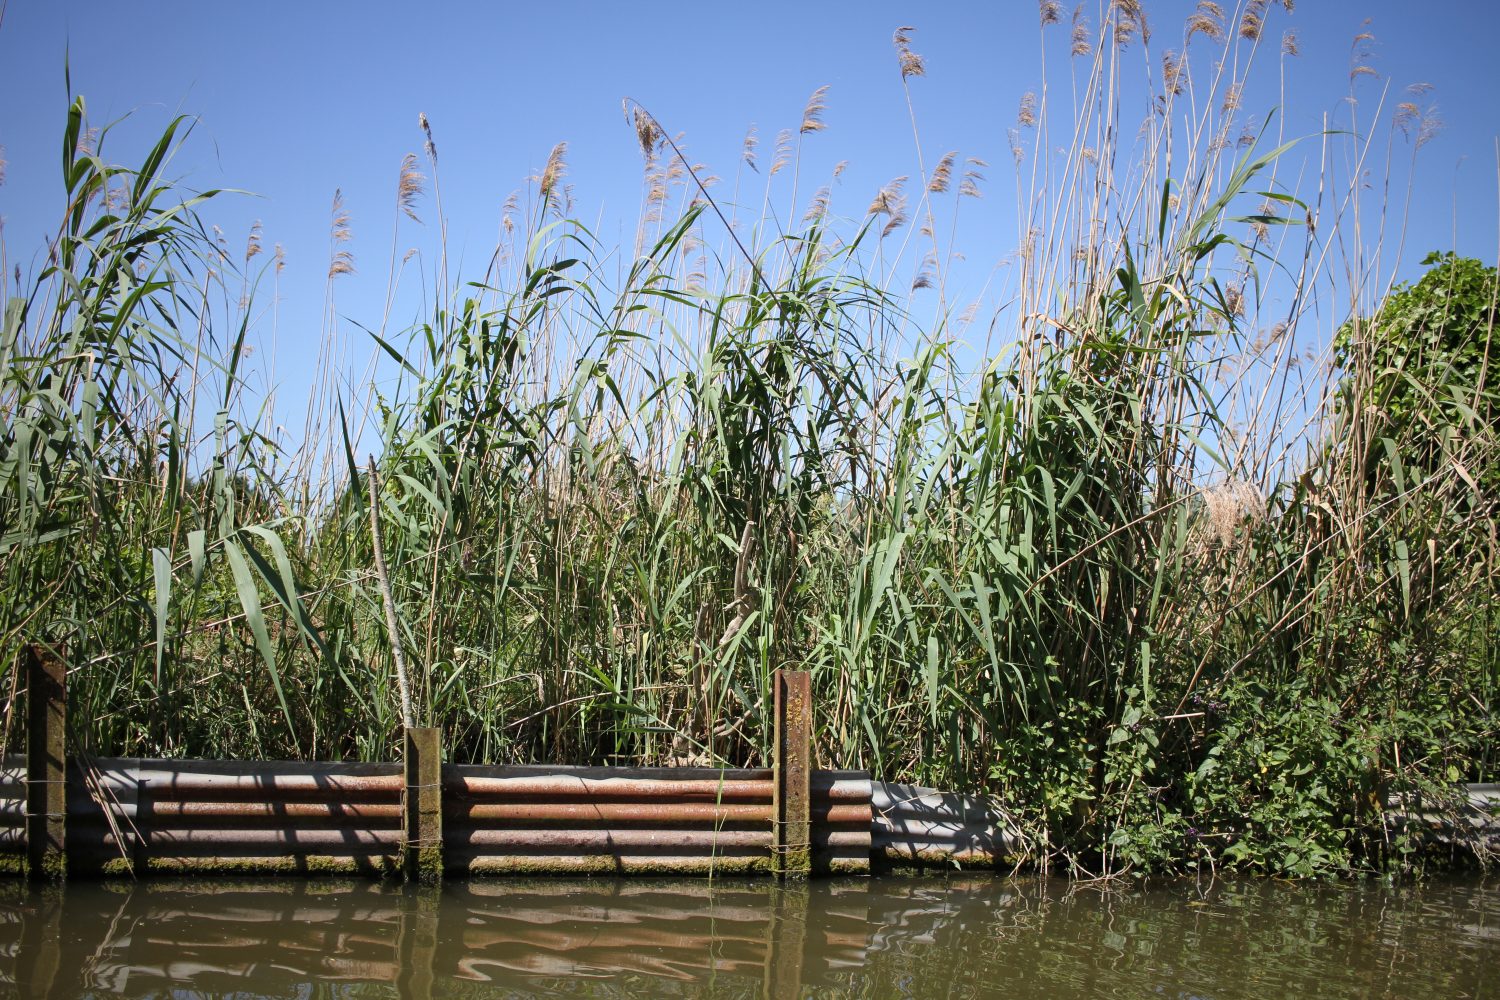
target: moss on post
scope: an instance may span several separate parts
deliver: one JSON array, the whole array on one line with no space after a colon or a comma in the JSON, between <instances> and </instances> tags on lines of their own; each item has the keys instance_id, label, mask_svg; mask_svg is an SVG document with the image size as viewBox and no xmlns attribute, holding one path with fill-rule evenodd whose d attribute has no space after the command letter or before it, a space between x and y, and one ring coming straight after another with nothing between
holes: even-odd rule
<instances>
[{"instance_id":1,"label":"moss on post","mask_svg":"<svg viewBox=\"0 0 1500 1000\"><path fill-rule=\"evenodd\" d=\"M775 718L774 755L774 795L773 870L781 878L806 878L811 872L811 699L810 674L805 671L778 670L773 677Z\"/></svg>"},{"instance_id":2,"label":"moss on post","mask_svg":"<svg viewBox=\"0 0 1500 1000\"><path fill-rule=\"evenodd\" d=\"M435 728L406 728L404 743L404 766L405 786L403 795L404 839L403 865L408 881L439 882L444 872L442 820L441 757L440 729Z\"/></svg>"}]
</instances>

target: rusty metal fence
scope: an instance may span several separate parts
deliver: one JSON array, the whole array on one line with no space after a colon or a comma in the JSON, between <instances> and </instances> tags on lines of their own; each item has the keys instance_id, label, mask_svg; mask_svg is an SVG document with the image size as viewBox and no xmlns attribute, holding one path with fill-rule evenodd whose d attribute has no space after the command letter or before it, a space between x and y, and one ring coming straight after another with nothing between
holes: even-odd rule
<instances>
[{"instance_id":1,"label":"rusty metal fence","mask_svg":"<svg viewBox=\"0 0 1500 1000\"><path fill-rule=\"evenodd\" d=\"M44 878L155 873L400 874L428 880L450 875L541 873L773 874L789 876L869 872L874 837L869 774L811 769L811 690L805 672L777 672L775 767L755 769L443 765L440 732L418 728L405 732L403 762L372 764L100 758L64 752L65 688L60 662L33 647L27 661L29 711L28 752L0 766L0 870Z\"/></svg>"},{"instance_id":2,"label":"rusty metal fence","mask_svg":"<svg viewBox=\"0 0 1500 1000\"><path fill-rule=\"evenodd\" d=\"M0 872L53 880L64 876L162 873L387 874L432 881L450 875L553 873L734 875L766 873L782 876L867 873L874 867L1007 868L1026 851L1022 836L993 799L871 779L867 772L811 769L811 688L806 672L777 673L773 768L753 769L445 765L437 729L407 730L400 764L124 759L65 753L65 678L60 663L33 648L28 658L27 753L0 760ZM1459 791L1464 808L1392 798L1387 820L1394 830L1485 853L1500 852L1500 787L1475 785Z\"/></svg>"},{"instance_id":3,"label":"rusty metal fence","mask_svg":"<svg viewBox=\"0 0 1500 1000\"><path fill-rule=\"evenodd\" d=\"M1003 864L1020 849L1020 839L1002 811L987 797L949 793L916 785L874 781L872 785L873 851L883 863L896 866L989 867Z\"/></svg>"}]
</instances>

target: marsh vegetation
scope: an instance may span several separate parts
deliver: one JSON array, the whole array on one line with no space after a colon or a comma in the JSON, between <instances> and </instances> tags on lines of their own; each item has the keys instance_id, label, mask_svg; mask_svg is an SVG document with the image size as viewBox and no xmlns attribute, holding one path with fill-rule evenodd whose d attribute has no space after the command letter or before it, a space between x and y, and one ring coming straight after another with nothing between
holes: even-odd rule
<instances>
[{"instance_id":1,"label":"marsh vegetation","mask_svg":"<svg viewBox=\"0 0 1500 1000\"><path fill-rule=\"evenodd\" d=\"M319 376L295 439L276 431L286 408L244 349L263 336L285 260L258 228L234 248L207 221L218 194L186 191L163 168L192 123L176 121L138 164L114 165L109 142L133 120L95 129L82 96L65 113L61 222L41 266L0 277L0 655L13 708L19 644L38 639L67 648L77 743L103 755L391 759L405 701L458 760L756 764L767 757L770 673L783 665L814 672L819 763L997 796L1031 840L1030 862L1075 872L1226 867L1305 874L1407 864L1413 845L1385 830L1384 797L1496 777L1497 637L1496 270L1440 255L1415 284L1392 287L1387 260L1401 201L1365 180L1437 128L1427 93L1360 92L1348 128L1296 139L1272 110L1240 108L1247 81L1299 56L1281 3L1201 4L1187 26L1153 25L1133 0L1086 11L1039 5L1050 80L1022 98L1004 166L923 146L920 36L905 27L895 37L914 167L868 200L802 171L803 144L825 141L826 93L815 93L797 124L716 180L644 106L626 107L644 162L644 205L634 246L605 247L574 217L563 144L505 213L500 241L484 270L451 274L431 123L393 177L390 257L353 258L349 208L334 198ZM1003 283L970 305L951 282L961 222L981 198L1015 197L1019 227ZM389 309L355 327L335 321L339 283L384 274L391 290L425 266L435 292L408 326ZM423 216L440 249L411 261L399 248ZM376 573L375 539L383 542L390 614ZM1369 81L1356 39L1350 89ZM411 683L397 695L396 652Z\"/></svg>"}]
</instances>

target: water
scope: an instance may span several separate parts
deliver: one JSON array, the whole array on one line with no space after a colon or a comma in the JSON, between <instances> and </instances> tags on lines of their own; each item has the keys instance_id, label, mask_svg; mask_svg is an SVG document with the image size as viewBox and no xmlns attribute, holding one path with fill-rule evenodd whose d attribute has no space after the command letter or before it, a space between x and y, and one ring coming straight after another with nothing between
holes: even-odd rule
<instances>
[{"instance_id":1,"label":"water","mask_svg":"<svg viewBox=\"0 0 1500 1000\"><path fill-rule=\"evenodd\" d=\"M1500 994L1500 886L1472 880L1393 889L1372 884L1300 885L1255 881L1100 890L1038 880L959 877L947 879L888 878L828 881L783 888L769 882L559 880L453 883L435 891L346 881L82 884L46 891L0 884L0 993L26 996L447 997L451 996L982 997L1034 998L1133 997L1203 998L1368 997L1455 998Z\"/></svg>"}]
</instances>

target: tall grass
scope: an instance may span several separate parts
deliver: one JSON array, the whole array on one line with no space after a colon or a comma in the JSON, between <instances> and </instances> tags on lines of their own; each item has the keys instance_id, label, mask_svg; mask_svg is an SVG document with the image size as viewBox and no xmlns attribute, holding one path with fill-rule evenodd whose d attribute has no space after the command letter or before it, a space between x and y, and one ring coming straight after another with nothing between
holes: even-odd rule
<instances>
[{"instance_id":1,"label":"tall grass","mask_svg":"<svg viewBox=\"0 0 1500 1000\"><path fill-rule=\"evenodd\" d=\"M377 383L330 319L304 438L289 445L268 430L273 402L244 367L254 298L282 267L254 233L241 259L198 219L212 192L185 198L161 173L187 125L174 122L138 169L110 166L78 98L63 136L67 207L45 269L6 294L0 508L0 649L39 639L67 648L76 739L99 753L390 758L403 713L442 727L452 759L745 764L767 759L769 677L780 666L814 671L820 763L997 794L1031 839L1030 860L1089 872L1234 864L1305 873L1404 857L1378 817L1386 793L1493 777L1497 705L1494 393L1487 365L1459 372L1403 354L1396 380L1437 405L1402 423L1371 402L1392 379L1392 355L1370 339L1388 290L1360 179L1381 150L1371 125L1301 140L1323 163L1317 183L1282 181L1280 118L1245 127L1238 105L1257 63L1294 57L1295 41L1274 42L1268 3L1200 7L1166 53L1138 4L1119 0L1087 16L1040 4L1050 80L1022 98L1012 145L1019 232L1004 300L962 310L950 299L955 230L994 167L922 148L921 58L912 28L895 37L918 167L847 219L824 187L801 207L801 143L824 126L821 90L759 168L750 142L732 194L722 194L646 108L629 107L645 160L645 204L634 259L622 269L570 215L562 144L522 201L512 201L489 270L462 285L439 254L436 301L404 332L388 327L405 262L393 234L384 309L369 342L401 377ZM426 163L403 161L394 200L396 234L440 177L425 116ZM346 210L334 200L327 310L353 270ZM4 737L16 740L17 675L11 670ZM1398 110L1394 129L1423 128L1415 99ZM374 437L379 474L365 473L359 444Z\"/></svg>"}]
</instances>

